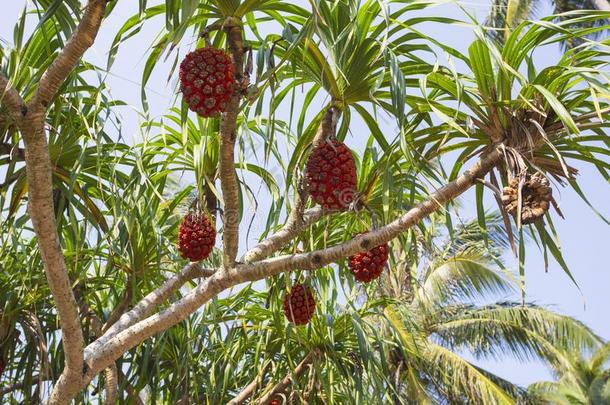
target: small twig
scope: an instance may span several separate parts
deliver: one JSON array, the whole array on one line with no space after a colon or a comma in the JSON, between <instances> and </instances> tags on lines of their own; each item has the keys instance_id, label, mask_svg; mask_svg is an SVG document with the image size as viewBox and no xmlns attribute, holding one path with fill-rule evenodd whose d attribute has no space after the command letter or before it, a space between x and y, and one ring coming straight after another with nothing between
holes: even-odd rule
<instances>
[{"instance_id":1,"label":"small twig","mask_svg":"<svg viewBox=\"0 0 610 405\"><path fill-rule=\"evenodd\" d=\"M0 155L9 155L11 160L16 161L25 161L25 149L20 148L16 145L9 143L0 143Z\"/></svg>"},{"instance_id":2,"label":"small twig","mask_svg":"<svg viewBox=\"0 0 610 405\"><path fill-rule=\"evenodd\" d=\"M293 382L296 377L300 376L303 372L307 370L309 364L313 362L314 358L319 354L315 351L313 351L303 358L303 359L295 368L293 372L289 375L288 375L277 384L257 401L256 404L261 405L265 405L269 404L274 397L284 392L289 385Z\"/></svg>"},{"instance_id":3,"label":"small twig","mask_svg":"<svg viewBox=\"0 0 610 405\"><path fill-rule=\"evenodd\" d=\"M119 377L125 386L125 390L130 400L130 403L134 405L144 405L144 404L138 393L133 385L129 381L127 377L119 368L118 371Z\"/></svg>"},{"instance_id":4,"label":"small twig","mask_svg":"<svg viewBox=\"0 0 610 405\"><path fill-rule=\"evenodd\" d=\"M252 394L261 384L263 380L267 370L271 364L267 363L262 369L260 373L256 376L254 380L247 385L241 392L230 401L229 401L227 405L239 405L246 401Z\"/></svg>"}]
</instances>

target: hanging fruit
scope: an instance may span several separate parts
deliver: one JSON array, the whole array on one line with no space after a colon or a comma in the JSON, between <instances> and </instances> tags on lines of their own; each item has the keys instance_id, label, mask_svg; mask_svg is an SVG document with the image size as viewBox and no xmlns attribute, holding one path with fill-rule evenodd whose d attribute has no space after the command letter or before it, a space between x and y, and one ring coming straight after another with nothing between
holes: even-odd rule
<instances>
[{"instance_id":1,"label":"hanging fruit","mask_svg":"<svg viewBox=\"0 0 610 405\"><path fill-rule=\"evenodd\" d=\"M552 199L552 190L546 177L542 174L538 172L533 175L526 175L521 191L522 200L521 203L521 224L531 224L542 218L548 210ZM517 218L519 201L518 197L520 178L518 177L511 179L508 186L504 187L502 198L503 206L508 213Z\"/></svg>"},{"instance_id":2,"label":"hanging fruit","mask_svg":"<svg viewBox=\"0 0 610 405\"><path fill-rule=\"evenodd\" d=\"M291 322L297 325L305 325L312 319L315 309L316 302L311 288L300 284L296 284L289 293L286 294L284 298L284 313L289 322Z\"/></svg>"},{"instance_id":3,"label":"hanging fruit","mask_svg":"<svg viewBox=\"0 0 610 405\"><path fill-rule=\"evenodd\" d=\"M348 268L353 274L357 281L367 283L379 277L382 273L388 261L389 253L389 248L387 242L386 244L380 245L366 252L361 252L349 257L348 262Z\"/></svg>"},{"instance_id":4,"label":"hanging fruit","mask_svg":"<svg viewBox=\"0 0 610 405\"><path fill-rule=\"evenodd\" d=\"M307 160L305 178L309 192L313 200L326 209L346 209L353 202L356 192L356 165L350 150L345 144L335 139L331 139L321 144L313 149Z\"/></svg>"},{"instance_id":5,"label":"hanging fruit","mask_svg":"<svg viewBox=\"0 0 610 405\"><path fill-rule=\"evenodd\" d=\"M214 248L216 236L216 230L206 214L202 212L194 213L190 212L184 218L180 226L178 241L178 249L184 259L188 258L191 262L200 261L206 259L210 254Z\"/></svg>"},{"instance_id":6,"label":"hanging fruit","mask_svg":"<svg viewBox=\"0 0 610 405\"><path fill-rule=\"evenodd\" d=\"M222 50L211 47L204 47L187 54L180 66L180 88L184 98L190 109L203 117L209 117L226 110L227 104L235 88L236 82L230 56Z\"/></svg>"}]
</instances>

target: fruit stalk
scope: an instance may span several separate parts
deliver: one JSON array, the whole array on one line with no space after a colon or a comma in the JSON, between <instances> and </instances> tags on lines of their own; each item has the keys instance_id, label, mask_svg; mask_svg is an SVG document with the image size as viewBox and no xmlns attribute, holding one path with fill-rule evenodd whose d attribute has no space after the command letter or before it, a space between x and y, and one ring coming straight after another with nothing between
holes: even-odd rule
<instances>
[{"instance_id":1,"label":"fruit stalk","mask_svg":"<svg viewBox=\"0 0 610 405\"><path fill-rule=\"evenodd\" d=\"M265 253L264 251L255 257L246 257L246 262L256 261L266 257L274 251L272 247L281 246L298 235L307 225L307 219L304 214L305 205L309 196L301 180L300 187L295 191L293 207L284 228L278 233L276 238L270 249ZM335 135L337 119L339 112L336 107L330 106L325 112L312 142L312 147L315 148L331 136Z\"/></svg>"},{"instance_id":2,"label":"fruit stalk","mask_svg":"<svg viewBox=\"0 0 610 405\"><path fill-rule=\"evenodd\" d=\"M239 189L237 176L235 168L235 148L237 120L239 112L242 86L244 81L243 57L244 52L241 23L238 19L228 16L222 28L226 32L229 51L231 55L237 86L228 103L226 111L222 115L220 125L220 139L221 137L219 164L219 174L224 205L223 222L223 266L226 270L234 266L238 249L239 229Z\"/></svg>"}]
</instances>

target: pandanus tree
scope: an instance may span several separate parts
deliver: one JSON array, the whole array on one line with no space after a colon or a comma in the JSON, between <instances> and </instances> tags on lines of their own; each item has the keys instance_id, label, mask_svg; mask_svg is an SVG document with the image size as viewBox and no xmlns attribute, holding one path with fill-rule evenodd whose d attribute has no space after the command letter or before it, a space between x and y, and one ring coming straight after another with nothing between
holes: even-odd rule
<instances>
[{"instance_id":1,"label":"pandanus tree","mask_svg":"<svg viewBox=\"0 0 610 405\"><path fill-rule=\"evenodd\" d=\"M548 179L569 185L585 199L570 160L592 164L607 179L609 142L604 132L610 115L607 93L607 40L593 41L585 36L604 29L600 13L573 13L556 22L553 18L519 24L500 47L488 40L479 26L472 26L477 38L464 54L418 28L421 23L462 24L450 18L423 19L415 15L427 2L341 0L303 4L276 0L170 1L155 5L140 0L138 14L127 20L117 33L104 70L81 59L94 43L101 24L120 1L89 0L83 8L80 2L35 1L38 14L24 14L16 26L13 47L1 47L0 104L3 221L2 289L2 344L3 378L25 398L56 404L90 400L103 390L107 404L126 394L131 402L141 401L140 395L173 403L243 401L250 397L262 403L293 398L400 400L404 388L393 379L405 376L408 391L422 389L458 401L455 391L430 390L439 374L411 375L403 354L413 346L401 331L391 360L385 356L383 336L372 321L384 316L399 331L403 330L382 299L361 300L342 261L390 242L390 262L427 234L426 217L439 211L455 236L451 220L458 196L475 188L479 227L484 237L492 237L484 206L492 196L500 207L508 245L519 255L522 277L525 270L525 230L569 273L557 243L549 207L555 205ZM116 106L104 85L92 85L91 75L111 68L121 44L136 37L143 26L165 18L165 25L150 50L141 82L145 85L162 57L174 62L170 71L183 80L176 108L142 126L142 142L130 145L122 140ZM204 261L185 264L176 246L181 216L194 211L207 217L223 239ZM468 337L465 317L503 317L504 308L465 309L415 322L456 346L502 344ZM313 289L317 311L309 326L286 325L281 304L285 295L297 282ZM538 71L532 54L538 47L578 38L584 38L552 65ZM246 216L260 201L270 211L255 247L244 248L250 229ZM185 60L184 72L177 72L193 34L199 38L193 47L222 49L232 62L204 56ZM318 164L318 185L308 175L308 159L319 146L328 150ZM316 196L341 183L351 187L330 193L341 203L325 206ZM222 83L229 69L233 75L231 86L211 87L210 72ZM436 58L442 51L461 63L460 71ZM358 120L367 128L366 136L349 137ZM436 356L449 366L450 354L431 344ZM365 151L338 154L329 144ZM489 398L492 391L473 388L472 397ZM524 307L539 332L547 326ZM475 370L463 364L452 381ZM389 117L395 124L391 134L379 122ZM469 279L493 279L491 273L474 272ZM454 321L452 333L433 327ZM530 353L543 354L540 346L526 346ZM38 19L31 32L25 29L30 18ZM263 192L250 186L252 178L261 183ZM221 113L207 117L217 102Z\"/></svg>"}]
</instances>

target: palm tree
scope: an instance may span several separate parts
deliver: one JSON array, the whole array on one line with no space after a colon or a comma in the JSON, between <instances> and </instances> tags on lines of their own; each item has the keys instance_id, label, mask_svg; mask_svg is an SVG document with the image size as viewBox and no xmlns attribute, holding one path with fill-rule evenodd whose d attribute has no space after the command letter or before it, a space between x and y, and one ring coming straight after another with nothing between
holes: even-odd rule
<instances>
[{"instance_id":1,"label":"palm tree","mask_svg":"<svg viewBox=\"0 0 610 405\"><path fill-rule=\"evenodd\" d=\"M574 405L603 405L610 404L610 369L608 365L610 358L610 342L589 355L582 352L570 352L562 353L561 361L553 363L552 369L558 380L553 382L539 382L531 385L528 389L533 402L543 404Z\"/></svg>"},{"instance_id":2,"label":"palm tree","mask_svg":"<svg viewBox=\"0 0 610 405\"><path fill-rule=\"evenodd\" d=\"M520 23L527 19L535 17L540 8L545 4L550 2L554 8L554 12L559 20L566 19L565 13L581 10L595 10L607 12L610 11L610 2L606 0L492 0L490 13L487 17L485 25L493 29L485 31L488 35L498 42L503 43L514 28ZM563 45L572 46L582 43L582 39L572 38L565 41ZM597 22L592 24L588 23L578 25L581 27L598 27L604 23ZM594 38L600 38L604 31L591 34ZM607 23L610 19L605 19Z\"/></svg>"},{"instance_id":3,"label":"palm tree","mask_svg":"<svg viewBox=\"0 0 610 405\"><path fill-rule=\"evenodd\" d=\"M416 267L408 261L398 262L382 280L377 294L393 299L384 311L390 333L396 336L398 343L391 358L391 367L396 376L397 391L404 393L405 403L435 403L512 404L527 399L526 391L464 359L460 353L469 352L476 358L500 359L506 355L521 360L542 360L554 365L559 364L563 347L584 350L600 347L600 339L588 328L576 320L536 305L511 302L490 302L490 298L514 292L515 283L503 275L503 267L497 267L502 246L492 241L506 241L500 216L487 217L488 229L498 230L489 235L492 242L486 244L476 221L455 229L454 238L440 244L433 238L422 247L430 249L420 256L424 258ZM417 277L411 278L409 273L417 269ZM399 282L411 279L411 283Z\"/></svg>"}]
</instances>

